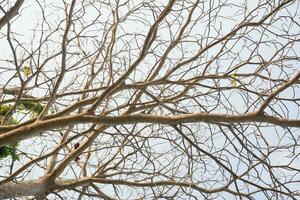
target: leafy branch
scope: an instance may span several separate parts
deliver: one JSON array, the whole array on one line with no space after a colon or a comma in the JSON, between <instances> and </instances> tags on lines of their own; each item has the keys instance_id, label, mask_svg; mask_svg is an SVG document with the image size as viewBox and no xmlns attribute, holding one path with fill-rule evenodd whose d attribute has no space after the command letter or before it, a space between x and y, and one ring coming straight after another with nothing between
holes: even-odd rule
<instances>
[{"instance_id":1,"label":"leafy branch","mask_svg":"<svg viewBox=\"0 0 300 200\"><path fill-rule=\"evenodd\" d=\"M32 117L36 116L40 114L44 108L45 107L41 104L26 100L21 102L18 108L19 111L29 111L32 115ZM16 143L14 144L10 144L1 146L0 149L0 160L5 158L9 156L11 156L13 160L19 160L19 156L17 153L17 147L19 144L20 143ZM5 116L8 111L12 108L12 105L8 104L10 105L0 105L0 119L4 116ZM18 123L18 120L11 116L8 121L8 124L12 125Z\"/></svg>"}]
</instances>

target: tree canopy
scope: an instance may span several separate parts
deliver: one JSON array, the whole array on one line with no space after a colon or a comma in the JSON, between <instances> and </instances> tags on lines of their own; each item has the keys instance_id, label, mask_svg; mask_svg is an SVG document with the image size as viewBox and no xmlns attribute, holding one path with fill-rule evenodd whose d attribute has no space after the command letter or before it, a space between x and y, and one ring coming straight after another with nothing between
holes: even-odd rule
<instances>
[{"instance_id":1,"label":"tree canopy","mask_svg":"<svg viewBox=\"0 0 300 200\"><path fill-rule=\"evenodd\" d=\"M300 199L300 193L300 115L300 6L298 0L255 0L251 1L219 0L102 0L51 0L47 1L1 0L0 9L0 199L169 199Z\"/></svg>"}]
</instances>

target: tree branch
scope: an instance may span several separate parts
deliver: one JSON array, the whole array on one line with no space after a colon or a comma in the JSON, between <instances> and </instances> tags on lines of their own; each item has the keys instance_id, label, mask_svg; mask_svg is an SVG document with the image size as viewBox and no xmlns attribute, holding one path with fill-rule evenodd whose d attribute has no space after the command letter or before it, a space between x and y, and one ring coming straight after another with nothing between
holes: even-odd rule
<instances>
[{"instance_id":1,"label":"tree branch","mask_svg":"<svg viewBox=\"0 0 300 200\"><path fill-rule=\"evenodd\" d=\"M9 23L10 20L17 15L19 10L24 2L24 0L17 0L17 1L11 9L6 13L5 14L0 20L0 29L4 27L7 23Z\"/></svg>"}]
</instances>

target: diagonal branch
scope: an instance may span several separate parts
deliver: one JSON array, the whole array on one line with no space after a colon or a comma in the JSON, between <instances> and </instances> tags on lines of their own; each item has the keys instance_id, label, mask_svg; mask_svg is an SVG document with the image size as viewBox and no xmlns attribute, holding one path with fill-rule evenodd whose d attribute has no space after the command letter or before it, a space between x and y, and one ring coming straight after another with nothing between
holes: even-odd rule
<instances>
[{"instance_id":1,"label":"diagonal branch","mask_svg":"<svg viewBox=\"0 0 300 200\"><path fill-rule=\"evenodd\" d=\"M290 86L298 82L300 78L300 72L299 70L298 74L289 81L270 94L268 97L261 106L258 111L258 113L262 113L270 103L278 94L286 89Z\"/></svg>"},{"instance_id":2,"label":"diagonal branch","mask_svg":"<svg viewBox=\"0 0 300 200\"><path fill-rule=\"evenodd\" d=\"M8 22L9 24L9 21L19 13L19 10L22 5L24 2L24 0L17 0L17 1L11 9L6 13L5 14L0 20L0 29L4 27Z\"/></svg>"}]
</instances>

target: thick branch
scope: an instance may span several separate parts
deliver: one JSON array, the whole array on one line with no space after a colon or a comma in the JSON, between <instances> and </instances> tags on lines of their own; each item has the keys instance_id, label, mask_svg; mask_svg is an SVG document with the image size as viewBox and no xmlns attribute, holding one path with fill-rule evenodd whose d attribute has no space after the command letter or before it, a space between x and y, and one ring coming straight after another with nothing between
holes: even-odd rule
<instances>
[{"instance_id":1,"label":"thick branch","mask_svg":"<svg viewBox=\"0 0 300 200\"><path fill-rule=\"evenodd\" d=\"M7 23L9 23L10 20L17 15L20 8L24 2L24 0L17 0L17 1L11 9L6 13L5 14L0 20L0 29L4 27Z\"/></svg>"},{"instance_id":2,"label":"thick branch","mask_svg":"<svg viewBox=\"0 0 300 200\"><path fill-rule=\"evenodd\" d=\"M47 186L46 182L42 179L37 179L39 180L27 181L26 181L18 183L11 183L13 182L2 184L0 187L0 199L14 198L24 196L41 196L46 192L47 188Z\"/></svg>"},{"instance_id":3,"label":"thick branch","mask_svg":"<svg viewBox=\"0 0 300 200\"><path fill-rule=\"evenodd\" d=\"M41 133L45 131L57 128L65 127L69 125L77 124L82 123L89 123L109 125L129 124L144 123L151 123L162 124L175 125L181 123L196 123L200 122L211 123L221 123L219 122L228 123L256 123L254 122L263 123L267 123L276 125L284 127L300 127L300 120L294 119L289 119L270 116L254 113L243 114L237 115L215 114L209 113L196 113L192 114L186 114L174 116L162 116L139 114L132 115L114 116L103 116L87 115L81 114L64 117L60 117L47 120L43 121L38 121L32 124L27 125L5 133L0 134L0 145L12 143L26 139L32 137Z\"/></svg>"}]
</instances>

